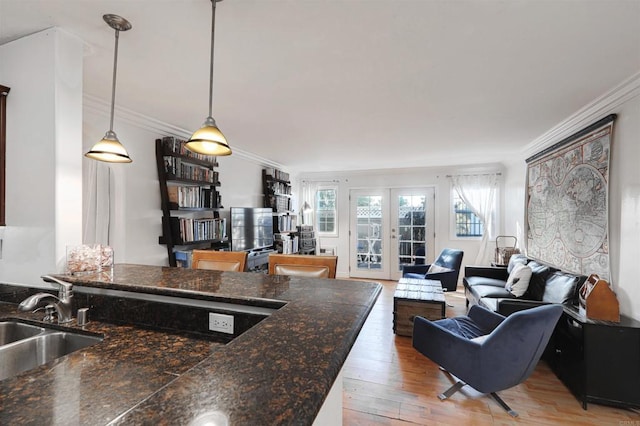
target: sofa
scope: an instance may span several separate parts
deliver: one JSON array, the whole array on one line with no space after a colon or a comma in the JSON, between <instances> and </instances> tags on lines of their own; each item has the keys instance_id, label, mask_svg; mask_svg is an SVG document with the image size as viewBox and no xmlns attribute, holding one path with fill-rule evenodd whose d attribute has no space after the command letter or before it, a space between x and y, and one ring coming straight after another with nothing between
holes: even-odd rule
<instances>
[{"instance_id":1,"label":"sofa","mask_svg":"<svg viewBox=\"0 0 640 426\"><path fill-rule=\"evenodd\" d=\"M587 277L563 271L551 266L532 259L523 254L514 254L506 267L470 266L465 267L465 275L463 279L467 306L479 305L506 316L518 311L533 307L551 303L574 305L578 303L578 292ZM531 271L527 287L523 294L508 290L507 285L511 273L513 279L514 269L522 268L516 265L526 265Z\"/></svg>"}]
</instances>

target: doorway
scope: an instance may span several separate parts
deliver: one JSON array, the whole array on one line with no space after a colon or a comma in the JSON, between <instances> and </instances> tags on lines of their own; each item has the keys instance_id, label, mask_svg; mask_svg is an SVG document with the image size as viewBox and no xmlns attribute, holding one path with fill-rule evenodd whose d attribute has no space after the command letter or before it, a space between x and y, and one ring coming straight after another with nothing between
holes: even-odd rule
<instances>
[{"instance_id":1,"label":"doorway","mask_svg":"<svg viewBox=\"0 0 640 426\"><path fill-rule=\"evenodd\" d=\"M350 195L350 277L389 280L396 280L400 278L403 265L419 262L431 257L434 245L434 188L379 188L377 189L351 190Z\"/></svg>"}]
</instances>

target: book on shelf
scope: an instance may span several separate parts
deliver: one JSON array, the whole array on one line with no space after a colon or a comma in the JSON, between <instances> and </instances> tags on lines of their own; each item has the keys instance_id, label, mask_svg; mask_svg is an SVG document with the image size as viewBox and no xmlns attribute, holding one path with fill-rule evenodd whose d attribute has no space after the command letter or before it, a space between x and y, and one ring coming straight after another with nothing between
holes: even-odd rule
<instances>
[{"instance_id":1,"label":"book on shelf","mask_svg":"<svg viewBox=\"0 0 640 426\"><path fill-rule=\"evenodd\" d=\"M298 236L284 233L275 233L274 236L274 244L278 249L279 252L285 254L291 254L299 252L299 240Z\"/></svg>"},{"instance_id":2,"label":"book on shelf","mask_svg":"<svg viewBox=\"0 0 640 426\"><path fill-rule=\"evenodd\" d=\"M215 156L201 154L191 151L186 148L186 141L172 136L162 137L162 142L165 153L166 152L188 157L194 158L203 161L210 162L213 166L217 166L216 160Z\"/></svg>"},{"instance_id":3,"label":"book on shelf","mask_svg":"<svg viewBox=\"0 0 640 426\"><path fill-rule=\"evenodd\" d=\"M190 243L199 241L222 240L227 240L226 227L226 218L192 218L170 217L170 227L173 239L178 245L181 243Z\"/></svg>"},{"instance_id":4,"label":"book on shelf","mask_svg":"<svg viewBox=\"0 0 640 426\"><path fill-rule=\"evenodd\" d=\"M219 192L213 188L207 188L196 186L180 186L168 185L167 188L169 203L178 207L179 208L219 208L221 203L221 196Z\"/></svg>"},{"instance_id":5,"label":"book on shelf","mask_svg":"<svg viewBox=\"0 0 640 426\"><path fill-rule=\"evenodd\" d=\"M291 195L291 186L285 183L281 182L277 182L273 181L275 182L269 182L268 181L267 186L272 193L276 195Z\"/></svg>"},{"instance_id":6,"label":"book on shelf","mask_svg":"<svg viewBox=\"0 0 640 426\"><path fill-rule=\"evenodd\" d=\"M278 213L287 212L291 210L291 199L288 197L276 195L266 195L265 198L265 207L272 208L273 211Z\"/></svg>"},{"instance_id":7,"label":"book on shelf","mask_svg":"<svg viewBox=\"0 0 640 426\"><path fill-rule=\"evenodd\" d=\"M214 184L218 184L219 173L208 167L190 163L183 161L180 157L163 156L163 160L165 167L165 171L167 175L167 179L170 180L177 178L204 182Z\"/></svg>"},{"instance_id":8,"label":"book on shelf","mask_svg":"<svg viewBox=\"0 0 640 426\"><path fill-rule=\"evenodd\" d=\"M290 179L289 173L284 172L278 169L272 168L265 168L265 176L271 177L271 178L284 181L289 181Z\"/></svg>"},{"instance_id":9,"label":"book on shelf","mask_svg":"<svg viewBox=\"0 0 640 426\"><path fill-rule=\"evenodd\" d=\"M294 216L286 215L281 215L283 216L278 216L273 219L277 221L277 228L280 232L287 231L291 231L295 230L295 218Z\"/></svg>"}]
</instances>

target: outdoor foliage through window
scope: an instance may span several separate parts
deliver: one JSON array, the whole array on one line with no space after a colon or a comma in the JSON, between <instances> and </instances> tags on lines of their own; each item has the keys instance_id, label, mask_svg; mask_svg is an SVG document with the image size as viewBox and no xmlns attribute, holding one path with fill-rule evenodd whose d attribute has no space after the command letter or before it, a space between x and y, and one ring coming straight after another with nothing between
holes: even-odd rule
<instances>
[{"instance_id":1,"label":"outdoor foliage through window","mask_svg":"<svg viewBox=\"0 0 640 426\"><path fill-rule=\"evenodd\" d=\"M316 196L317 204L316 209L317 227L319 233L329 233L333 234L336 233L336 219L337 215L336 204L336 199L337 191L333 188L329 188L325 189L318 189Z\"/></svg>"},{"instance_id":2,"label":"outdoor foliage through window","mask_svg":"<svg viewBox=\"0 0 640 426\"><path fill-rule=\"evenodd\" d=\"M484 233L484 226L482 222L464 202L459 196L456 191L453 191L454 215L456 237L482 237Z\"/></svg>"}]
</instances>

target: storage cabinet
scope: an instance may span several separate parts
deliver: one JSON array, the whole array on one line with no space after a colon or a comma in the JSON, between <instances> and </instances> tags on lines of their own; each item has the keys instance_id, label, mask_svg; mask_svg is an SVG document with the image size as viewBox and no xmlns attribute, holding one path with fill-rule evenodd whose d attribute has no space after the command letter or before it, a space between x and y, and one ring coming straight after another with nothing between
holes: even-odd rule
<instances>
[{"instance_id":1,"label":"storage cabinet","mask_svg":"<svg viewBox=\"0 0 640 426\"><path fill-rule=\"evenodd\" d=\"M315 249L316 245L314 233L312 225L298 225L297 230L299 238L299 250L300 254L315 254Z\"/></svg>"},{"instance_id":2,"label":"storage cabinet","mask_svg":"<svg viewBox=\"0 0 640 426\"><path fill-rule=\"evenodd\" d=\"M219 212L222 207L220 194L217 188L220 186L216 157L193 153L185 148L185 142L171 136L156 140L156 156L161 198L162 220L163 235L159 237L159 243L166 245L170 267L178 265L176 254L182 263L187 261L190 248L223 248L228 244L226 229L226 219L220 218Z\"/></svg>"},{"instance_id":3,"label":"storage cabinet","mask_svg":"<svg viewBox=\"0 0 640 426\"><path fill-rule=\"evenodd\" d=\"M592 402L625 407L640 407L640 322L621 315L620 323L590 320L579 314L575 307L565 307L565 311L560 319L545 353L545 358L555 373L580 401L584 409L587 409L587 403Z\"/></svg>"}]
</instances>

